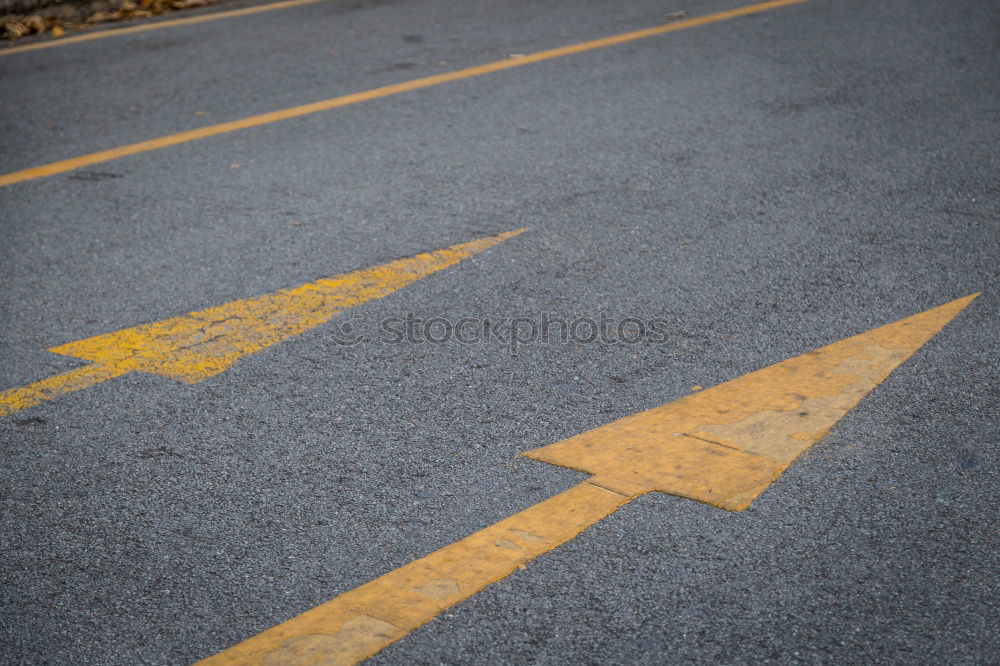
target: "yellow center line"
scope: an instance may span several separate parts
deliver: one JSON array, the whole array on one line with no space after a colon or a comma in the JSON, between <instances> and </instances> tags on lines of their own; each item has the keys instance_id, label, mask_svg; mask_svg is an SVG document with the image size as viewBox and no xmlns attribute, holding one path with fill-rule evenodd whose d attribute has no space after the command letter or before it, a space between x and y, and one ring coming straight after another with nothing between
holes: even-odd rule
<instances>
[{"instance_id":1,"label":"yellow center line","mask_svg":"<svg viewBox=\"0 0 1000 666\"><path fill-rule=\"evenodd\" d=\"M794 459L819 440L863 398L979 295L975 293L888 325L840 341L708 389L524 454L532 458L596 475L570 489L373 580L199 662L198 666L266 666L354 664L368 657L539 556L572 539L641 494L656 491L682 496L732 511L744 511Z\"/></svg>"},{"instance_id":2,"label":"yellow center line","mask_svg":"<svg viewBox=\"0 0 1000 666\"><path fill-rule=\"evenodd\" d=\"M354 93L320 101L168 135L5 174L0 175L0 187L57 174L133 155L258 126L329 110L358 103L544 61L735 18L802 3L809 0L770 0L759 3L663 25L542 51L516 58L512 58Z\"/></svg>"},{"instance_id":3,"label":"yellow center line","mask_svg":"<svg viewBox=\"0 0 1000 666\"><path fill-rule=\"evenodd\" d=\"M233 10L216 12L178 19L155 21L126 27L106 29L89 33L60 38L54 38L25 45L8 47L0 49L0 57L25 52L119 36L181 26L190 25L266 12L323 2L327 0L286 0L279 2L259 5Z\"/></svg>"}]
</instances>

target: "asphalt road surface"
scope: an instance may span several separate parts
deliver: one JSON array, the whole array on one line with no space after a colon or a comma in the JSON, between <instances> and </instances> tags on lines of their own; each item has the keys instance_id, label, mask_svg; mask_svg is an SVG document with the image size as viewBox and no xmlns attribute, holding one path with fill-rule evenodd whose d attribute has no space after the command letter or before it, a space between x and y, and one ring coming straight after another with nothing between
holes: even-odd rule
<instances>
[{"instance_id":1,"label":"asphalt road surface","mask_svg":"<svg viewBox=\"0 0 1000 666\"><path fill-rule=\"evenodd\" d=\"M86 365L52 347L522 228L526 231L237 361L194 384L135 371L1 416L0 662L14 664L186 664L202 659L584 481L587 474L521 457L523 453L975 292L983 293L867 396L742 513L655 491L645 495L377 653L377 664L997 663L997 500L1000 385L1000 5L983 0L813 0L589 49L289 118L41 174L29 169L194 129L720 12L740 6L737 0L520 2L419 0L387 2L330 1L0 55L3 173L25 176L2 187L0 389L21 387ZM621 340L439 341L386 335L385 325L421 319L655 321L663 335Z\"/></svg>"}]
</instances>

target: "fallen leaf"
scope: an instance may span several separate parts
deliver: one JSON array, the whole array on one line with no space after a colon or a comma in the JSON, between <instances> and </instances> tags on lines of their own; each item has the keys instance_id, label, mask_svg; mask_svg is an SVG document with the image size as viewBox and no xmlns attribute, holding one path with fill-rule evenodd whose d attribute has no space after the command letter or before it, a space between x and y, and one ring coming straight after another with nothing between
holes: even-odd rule
<instances>
[{"instance_id":1,"label":"fallen leaf","mask_svg":"<svg viewBox=\"0 0 1000 666\"><path fill-rule=\"evenodd\" d=\"M688 12L681 10L665 14L663 17L664 20L675 20L682 19L688 16Z\"/></svg>"},{"instance_id":2,"label":"fallen leaf","mask_svg":"<svg viewBox=\"0 0 1000 666\"><path fill-rule=\"evenodd\" d=\"M39 33L44 32L45 28L43 19L38 15L33 15L24 19L23 23L29 32L35 32Z\"/></svg>"},{"instance_id":3,"label":"fallen leaf","mask_svg":"<svg viewBox=\"0 0 1000 666\"><path fill-rule=\"evenodd\" d=\"M28 34L28 30L25 25L17 21L6 21L3 25L5 36L16 39L25 35Z\"/></svg>"},{"instance_id":4,"label":"fallen leaf","mask_svg":"<svg viewBox=\"0 0 1000 666\"><path fill-rule=\"evenodd\" d=\"M32 6L45 5L44 13L0 16L0 39L16 39L35 33L41 34L49 32L56 38L64 36L71 31L85 30L91 25L115 21L146 18L169 12L212 4L220 0L28 0L25 4ZM0 4L6 2L10 5L11 0L0 0ZM18 0L12 0L16 5Z\"/></svg>"}]
</instances>

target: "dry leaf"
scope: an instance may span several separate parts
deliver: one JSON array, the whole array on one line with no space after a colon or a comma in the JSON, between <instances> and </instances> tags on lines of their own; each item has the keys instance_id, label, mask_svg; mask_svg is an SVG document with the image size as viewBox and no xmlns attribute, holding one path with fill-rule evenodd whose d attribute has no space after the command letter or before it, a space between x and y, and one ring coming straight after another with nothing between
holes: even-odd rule
<instances>
[{"instance_id":1,"label":"dry leaf","mask_svg":"<svg viewBox=\"0 0 1000 666\"><path fill-rule=\"evenodd\" d=\"M46 7L44 18L40 15L9 15L0 17L0 39L15 39L35 33L43 33L50 30L54 38L64 36L68 30L82 30L93 24L132 19L145 18L176 10L198 7L211 4L218 0L77 0L71 3L70 0L55 0L54 7L48 8L53 3L43 1Z\"/></svg>"},{"instance_id":2,"label":"dry leaf","mask_svg":"<svg viewBox=\"0 0 1000 666\"><path fill-rule=\"evenodd\" d=\"M16 39L25 35L28 33L27 27L23 24L17 21L6 21L3 25L5 36Z\"/></svg>"},{"instance_id":3,"label":"dry leaf","mask_svg":"<svg viewBox=\"0 0 1000 666\"><path fill-rule=\"evenodd\" d=\"M29 32L44 32L45 28L43 19L38 15L33 15L24 19L23 23Z\"/></svg>"}]
</instances>

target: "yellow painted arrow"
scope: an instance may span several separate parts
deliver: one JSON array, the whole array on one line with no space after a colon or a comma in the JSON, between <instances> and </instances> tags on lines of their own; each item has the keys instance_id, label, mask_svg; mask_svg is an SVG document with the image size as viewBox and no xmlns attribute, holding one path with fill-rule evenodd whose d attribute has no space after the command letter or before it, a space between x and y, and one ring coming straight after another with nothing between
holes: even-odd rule
<instances>
[{"instance_id":1,"label":"yellow painted arrow","mask_svg":"<svg viewBox=\"0 0 1000 666\"><path fill-rule=\"evenodd\" d=\"M376 579L198 663L202 666L242 665L289 666L352 664L368 657L541 554L563 544L643 492L659 491L688 497L730 510L744 510L799 454L821 438L845 414L975 298L975 294L799 356L676 401L527 453L532 458L588 472L595 476L562 493Z\"/></svg>"},{"instance_id":2,"label":"yellow painted arrow","mask_svg":"<svg viewBox=\"0 0 1000 666\"><path fill-rule=\"evenodd\" d=\"M196 383L226 370L240 358L318 326L344 310L367 301L384 297L435 272L446 268L524 231L520 229L329 278L254 298L235 301L215 307L54 347L48 351L86 360L91 364L25 386L0 392L0 416L24 409L69 392L76 391L133 371L150 373L189 383Z\"/></svg>"}]
</instances>

